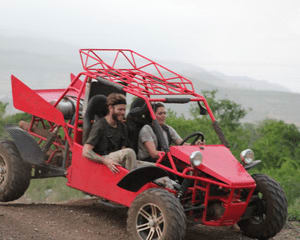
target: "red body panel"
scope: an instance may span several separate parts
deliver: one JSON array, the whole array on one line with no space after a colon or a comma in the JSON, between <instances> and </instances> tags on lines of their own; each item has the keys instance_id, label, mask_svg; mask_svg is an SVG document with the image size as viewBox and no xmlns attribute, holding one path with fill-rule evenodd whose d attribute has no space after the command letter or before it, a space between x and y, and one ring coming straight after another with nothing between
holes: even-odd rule
<instances>
[{"instance_id":1,"label":"red body panel","mask_svg":"<svg viewBox=\"0 0 300 240\"><path fill-rule=\"evenodd\" d=\"M18 79L12 75L11 79L12 85L12 89L13 101L15 108L25 112L41 118L45 119L62 126L65 124L63 114L53 106L27 86Z\"/></svg>"},{"instance_id":2,"label":"red body panel","mask_svg":"<svg viewBox=\"0 0 300 240\"><path fill-rule=\"evenodd\" d=\"M64 92L66 90L64 89L55 89L47 90L41 89L39 90L34 90L35 94L36 93L48 102L56 102ZM75 96L74 97L78 95L76 91L73 90L72 92L72 90L68 92L68 95L73 96Z\"/></svg>"},{"instance_id":3,"label":"red body panel","mask_svg":"<svg viewBox=\"0 0 300 240\"><path fill-rule=\"evenodd\" d=\"M34 90L34 91L47 101L50 102L55 102L60 99L60 98L65 92L67 90L66 95L76 97L78 97L78 93L80 90L82 86L83 82L79 79L78 78L75 82L76 76L73 74L71 74L70 76L71 82L71 84L68 89L45 89ZM80 97L83 98L84 98L84 94Z\"/></svg>"},{"instance_id":4,"label":"red body panel","mask_svg":"<svg viewBox=\"0 0 300 240\"><path fill-rule=\"evenodd\" d=\"M225 211L222 217L219 221L217 225L227 225L227 222L230 226L231 225L239 220L242 215L243 215L247 207L247 203L245 202L234 202L236 203L232 203L224 204L225 210Z\"/></svg>"},{"instance_id":5,"label":"red body panel","mask_svg":"<svg viewBox=\"0 0 300 240\"><path fill-rule=\"evenodd\" d=\"M72 164L68 171L67 177L68 179L68 186L72 187L97 196L100 196L107 199L126 206L130 206L135 197L143 191L156 185L149 183L144 186L137 192L131 192L123 189L117 186L117 184L129 171L120 167L120 172L116 174L112 173L105 165L94 162L86 158L82 157L82 146L78 144L73 144L73 153Z\"/></svg>"},{"instance_id":6,"label":"red body panel","mask_svg":"<svg viewBox=\"0 0 300 240\"><path fill-rule=\"evenodd\" d=\"M232 154L229 149L222 145L204 145L202 150L199 146L174 146L170 147L170 151L172 155L190 165L189 157L193 151L199 151L202 153L203 157L202 163L199 167L199 169L208 174L226 183L231 187L248 187L256 184L255 182L245 169L236 159Z\"/></svg>"}]
</instances>

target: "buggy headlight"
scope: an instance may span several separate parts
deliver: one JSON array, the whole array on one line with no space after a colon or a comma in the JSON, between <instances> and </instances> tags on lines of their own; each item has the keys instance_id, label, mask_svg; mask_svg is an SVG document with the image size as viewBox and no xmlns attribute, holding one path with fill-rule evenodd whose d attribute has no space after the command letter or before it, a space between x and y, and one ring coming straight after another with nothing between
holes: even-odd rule
<instances>
[{"instance_id":1,"label":"buggy headlight","mask_svg":"<svg viewBox=\"0 0 300 240\"><path fill-rule=\"evenodd\" d=\"M202 155L200 151L194 151L190 156L190 161L192 166L196 167L200 165L202 162Z\"/></svg>"},{"instance_id":2,"label":"buggy headlight","mask_svg":"<svg viewBox=\"0 0 300 240\"><path fill-rule=\"evenodd\" d=\"M249 164L253 162L254 160L254 152L250 149L245 149L247 150L243 150L240 155L241 159L245 164Z\"/></svg>"}]
</instances>

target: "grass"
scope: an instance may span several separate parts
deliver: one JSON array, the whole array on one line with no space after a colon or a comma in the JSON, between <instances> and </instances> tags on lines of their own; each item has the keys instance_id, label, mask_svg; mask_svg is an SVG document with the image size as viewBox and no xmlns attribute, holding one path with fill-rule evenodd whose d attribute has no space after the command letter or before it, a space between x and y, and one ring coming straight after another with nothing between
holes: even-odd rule
<instances>
[{"instance_id":1,"label":"grass","mask_svg":"<svg viewBox=\"0 0 300 240\"><path fill-rule=\"evenodd\" d=\"M288 219L292 221L300 221L300 198L297 198L291 206L289 206L288 211Z\"/></svg>"},{"instance_id":2,"label":"grass","mask_svg":"<svg viewBox=\"0 0 300 240\"><path fill-rule=\"evenodd\" d=\"M80 191L71 188L67 186L66 185L67 179L62 177L57 177L59 178L37 179L32 179L29 187L25 194L25 198L27 201L34 202L54 202L67 201L67 200L83 198L86 195Z\"/></svg>"}]
</instances>

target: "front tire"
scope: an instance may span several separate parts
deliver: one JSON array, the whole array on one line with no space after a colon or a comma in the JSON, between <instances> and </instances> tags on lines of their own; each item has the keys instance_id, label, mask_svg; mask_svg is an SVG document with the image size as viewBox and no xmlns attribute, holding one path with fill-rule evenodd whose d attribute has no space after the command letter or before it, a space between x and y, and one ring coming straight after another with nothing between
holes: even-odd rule
<instances>
[{"instance_id":1,"label":"front tire","mask_svg":"<svg viewBox=\"0 0 300 240\"><path fill-rule=\"evenodd\" d=\"M286 222L287 214L287 201L284 192L279 184L268 176L261 174L255 174L251 177L253 177L257 185L249 205L255 207L253 214L249 219L241 220L238 224L240 228L246 236L253 238L257 238L262 240L270 238L274 236L279 232L280 232Z\"/></svg>"},{"instance_id":2,"label":"front tire","mask_svg":"<svg viewBox=\"0 0 300 240\"><path fill-rule=\"evenodd\" d=\"M27 189L29 185L31 176L31 166L27 163L23 161L15 145L12 141L8 140L0 140L0 202L6 202L15 200L21 197Z\"/></svg>"},{"instance_id":3,"label":"front tire","mask_svg":"<svg viewBox=\"0 0 300 240\"><path fill-rule=\"evenodd\" d=\"M128 232L130 233L134 240L183 240L186 232L186 217L182 206L179 201L175 196L163 189L149 189L137 196L128 211L127 228Z\"/></svg>"}]
</instances>

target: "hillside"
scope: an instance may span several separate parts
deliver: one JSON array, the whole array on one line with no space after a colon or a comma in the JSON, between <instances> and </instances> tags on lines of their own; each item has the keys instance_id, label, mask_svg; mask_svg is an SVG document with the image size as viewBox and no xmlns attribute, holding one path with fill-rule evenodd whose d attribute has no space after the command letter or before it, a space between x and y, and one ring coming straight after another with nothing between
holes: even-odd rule
<instances>
[{"instance_id":1,"label":"hillside","mask_svg":"<svg viewBox=\"0 0 300 240\"><path fill-rule=\"evenodd\" d=\"M42 88L61 88L66 86L70 81L69 77L71 72L77 73L82 70L78 51L78 47L71 46L64 43L33 39L16 39L13 37L0 37L0 101L11 102L10 74L14 74L33 89ZM197 91L218 89L217 98L228 98L242 105L248 109L252 109L243 121L255 122L267 118L271 118L280 119L300 126L300 114L298 106L300 101L300 94L291 93L288 90L281 86L243 76L228 76L222 73L216 72L211 72L197 66L189 64L171 61L162 61L155 59L167 67L192 80ZM175 110L180 113L188 114L185 107L177 105ZM10 103L7 111L11 114L14 110Z\"/></svg>"}]
</instances>

